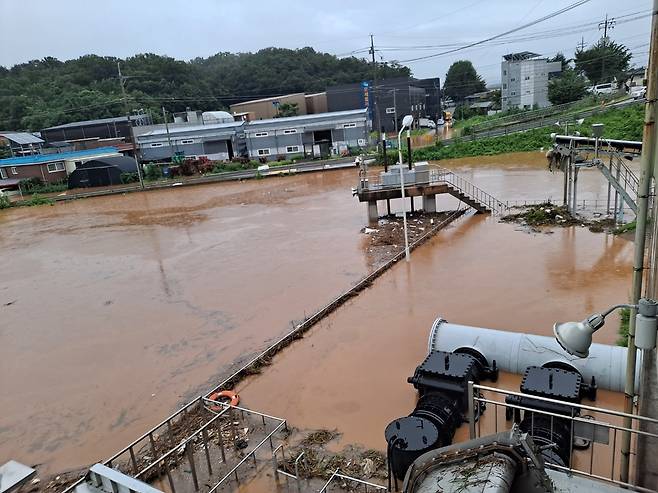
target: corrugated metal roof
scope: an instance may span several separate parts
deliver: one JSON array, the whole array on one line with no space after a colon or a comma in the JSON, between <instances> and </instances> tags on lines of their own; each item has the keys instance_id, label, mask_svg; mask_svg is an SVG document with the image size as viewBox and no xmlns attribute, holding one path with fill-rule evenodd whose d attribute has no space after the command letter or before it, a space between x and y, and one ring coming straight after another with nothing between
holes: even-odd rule
<instances>
[{"instance_id":1,"label":"corrugated metal roof","mask_svg":"<svg viewBox=\"0 0 658 493\"><path fill-rule=\"evenodd\" d=\"M121 117L114 117L101 119L72 122L56 126L46 128L41 131L53 130L83 126L87 126L105 124L117 122L117 123L126 121L126 115ZM148 120L148 115L131 115L130 117L131 121Z\"/></svg>"},{"instance_id":2,"label":"corrugated metal roof","mask_svg":"<svg viewBox=\"0 0 658 493\"><path fill-rule=\"evenodd\" d=\"M106 155L107 154L114 153L118 154L116 147L103 147L100 148L78 151L48 154L40 154L28 156L0 159L0 167L5 166L22 166L47 163L51 162Z\"/></svg>"},{"instance_id":3,"label":"corrugated metal roof","mask_svg":"<svg viewBox=\"0 0 658 493\"><path fill-rule=\"evenodd\" d=\"M37 137L32 134L23 132L7 132L3 133L0 133L0 137L3 137L15 143L20 145L35 144L43 143L45 141Z\"/></svg>"},{"instance_id":4,"label":"corrugated metal roof","mask_svg":"<svg viewBox=\"0 0 658 493\"><path fill-rule=\"evenodd\" d=\"M293 127L297 124L301 124L310 123L316 121L334 120L339 120L352 117L365 117L367 110L366 108L361 109L322 113L302 115L298 116L258 120L248 122L246 129L261 126Z\"/></svg>"},{"instance_id":5,"label":"corrugated metal roof","mask_svg":"<svg viewBox=\"0 0 658 493\"><path fill-rule=\"evenodd\" d=\"M230 129L241 126L245 123L241 121L221 123L216 124L194 125L169 126L169 133L171 136L181 134L193 132L218 130L225 129ZM138 141L143 138L165 136L167 135L167 129L163 124L162 127L143 133L137 137Z\"/></svg>"}]
</instances>

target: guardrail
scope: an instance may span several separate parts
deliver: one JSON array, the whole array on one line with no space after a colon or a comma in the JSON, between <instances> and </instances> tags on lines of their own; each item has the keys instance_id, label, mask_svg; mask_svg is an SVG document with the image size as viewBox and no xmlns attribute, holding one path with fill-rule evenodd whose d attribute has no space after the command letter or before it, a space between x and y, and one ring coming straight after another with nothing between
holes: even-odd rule
<instances>
[{"instance_id":1,"label":"guardrail","mask_svg":"<svg viewBox=\"0 0 658 493\"><path fill-rule=\"evenodd\" d=\"M319 493L324 493L328 492L330 487L337 478L353 487L348 491L362 491L366 492L371 491L388 491L387 487L356 478L346 475L341 474L337 468L319 491Z\"/></svg>"},{"instance_id":2,"label":"guardrail","mask_svg":"<svg viewBox=\"0 0 658 493\"><path fill-rule=\"evenodd\" d=\"M609 483L635 491L648 492L656 492L637 485L637 477L627 483L617 479L618 467L618 457L621 452L621 444L618 438L619 433L628 432L632 434L632 456L637 454L637 438L641 436L658 438L658 435L638 429L642 423L657 424L658 420L613 410L541 397L480 385L468 382L469 404L467 416L469 425L469 434L471 439L511 429L513 421L509 421L510 415L523 412L532 412L532 417L530 435L534 433L534 415L541 415L550 418L550 437L554 436L554 420L565 420L569 423L571 447L569 451L570 459L568 467L552 463L544 457L545 465L549 468ZM570 415L553 413L504 402L506 396L516 396L570 408ZM585 450L574 450L574 439L589 441L589 453ZM475 421L476 409L485 405L494 407ZM623 418L630 418L633 424L629 429L615 422L621 422ZM586 411L589 415L580 415L581 411ZM501 424L500 416L504 417Z\"/></svg>"}]
</instances>

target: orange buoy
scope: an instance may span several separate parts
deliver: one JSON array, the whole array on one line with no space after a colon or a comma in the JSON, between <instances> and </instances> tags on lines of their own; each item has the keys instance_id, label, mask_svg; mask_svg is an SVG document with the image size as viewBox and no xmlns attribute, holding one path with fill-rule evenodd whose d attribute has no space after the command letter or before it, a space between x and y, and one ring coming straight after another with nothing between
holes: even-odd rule
<instances>
[{"instance_id":1,"label":"orange buoy","mask_svg":"<svg viewBox=\"0 0 658 493\"><path fill-rule=\"evenodd\" d=\"M209 396L209 400L222 403L227 404L231 406L237 406L240 400L239 395L235 392L227 390L223 390L225 391L215 392ZM222 406L211 406L210 409L212 411L218 412L223 410L225 408Z\"/></svg>"}]
</instances>

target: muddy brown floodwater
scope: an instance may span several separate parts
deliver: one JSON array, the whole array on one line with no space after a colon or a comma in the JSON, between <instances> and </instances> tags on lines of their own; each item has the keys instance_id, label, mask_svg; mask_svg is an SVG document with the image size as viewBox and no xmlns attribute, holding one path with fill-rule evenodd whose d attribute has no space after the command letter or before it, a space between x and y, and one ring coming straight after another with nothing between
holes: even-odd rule
<instances>
[{"instance_id":1,"label":"muddy brown floodwater","mask_svg":"<svg viewBox=\"0 0 658 493\"><path fill-rule=\"evenodd\" d=\"M0 278L0 457L42 464L42 473L75 468L110 455L173 411L178 404L213 385L233 367L289 328L291 319L299 320L349 287L373 267L366 237L358 232L365 224L365 206L351 196L357 173L352 169L238 183L218 184L80 200L48 207L26 208L0 213L0 251L6 260ZM625 239L576 228L555 229L552 234L534 234L485 216L464 217L414 252L410 264L401 262L275 359L271 368L240 385L245 406L282 416L301 428L339 428L343 443L360 443L381 449L385 423L413 408L414 392L405 379L423 358L429 327L438 314L456 323L548 334L555 318L581 318L592 311L627 298L633 245ZM562 175L547 173L542 152L441 162L503 200L560 198ZM604 199L607 189L597 173L582 172L580 197ZM599 342L615 342L616 318L598 333ZM439 206L453 210L455 199L440 197Z\"/></svg>"}]
</instances>

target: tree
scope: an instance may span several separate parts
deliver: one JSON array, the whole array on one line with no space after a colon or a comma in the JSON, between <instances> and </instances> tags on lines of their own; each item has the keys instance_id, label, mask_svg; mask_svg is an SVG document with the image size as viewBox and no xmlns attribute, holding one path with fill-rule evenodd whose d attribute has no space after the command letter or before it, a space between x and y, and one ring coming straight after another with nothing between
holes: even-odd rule
<instances>
[{"instance_id":1,"label":"tree","mask_svg":"<svg viewBox=\"0 0 658 493\"><path fill-rule=\"evenodd\" d=\"M465 97L478 92L484 91L486 87L485 83L477 73L471 62L466 60L460 60L451 65L446 75L444 86L444 94L452 98L455 102L459 102L463 101Z\"/></svg>"},{"instance_id":2,"label":"tree","mask_svg":"<svg viewBox=\"0 0 658 493\"><path fill-rule=\"evenodd\" d=\"M284 103L279 105L277 117L288 117L297 116L299 110L298 103Z\"/></svg>"},{"instance_id":3,"label":"tree","mask_svg":"<svg viewBox=\"0 0 658 493\"><path fill-rule=\"evenodd\" d=\"M561 62L561 70L564 71L568 69L569 67L569 62L572 60L568 60L562 52L557 52L555 56L551 58L548 59L548 62Z\"/></svg>"},{"instance_id":4,"label":"tree","mask_svg":"<svg viewBox=\"0 0 658 493\"><path fill-rule=\"evenodd\" d=\"M616 78L618 80L624 78L625 73L628 69L632 54L624 45L616 43L608 38L603 37L597 43L587 50L578 50L575 54L575 59L574 59L576 70L585 74L588 79L594 84L611 81Z\"/></svg>"},{"instance_id":5,"label":"tree","mask_svg":"<svg viewBox=\"0 0 658 493\"><path fill-rule=\"evenodd\" d=\"M551 79L548 84L548 99L553 104L563 104L581 99L586 95L588 84L587 80L573 69L567 68L562 72L560 77Z\"/></svg>"}]
</instances>

